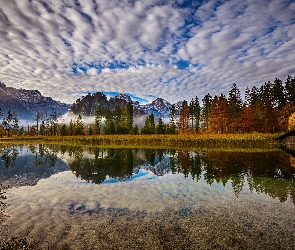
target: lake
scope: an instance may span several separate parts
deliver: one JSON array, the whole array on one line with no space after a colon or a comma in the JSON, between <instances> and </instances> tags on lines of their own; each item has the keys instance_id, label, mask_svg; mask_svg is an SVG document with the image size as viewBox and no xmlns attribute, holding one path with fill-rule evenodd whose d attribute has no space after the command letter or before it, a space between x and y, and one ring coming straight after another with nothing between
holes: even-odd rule
<instances>
[{"instance_id":1,"label":"lake","mask_svg":"<svg viewBox=\"0 0 295 250\"><path fill-rule=\"evenodd\" d=\"M4 186L8 185L5 214L9 216L5 222L9 231L8 236L21 236L29 232L29 237L35 237L39 240L41 249L267 249L295 249L295 156L279 149L243 148L239 149L219 148L186 150L166 149L80 147L76 146L33 144L29 145L1 145L0 150L0 181Z\"/></svg>"}]
</instances>

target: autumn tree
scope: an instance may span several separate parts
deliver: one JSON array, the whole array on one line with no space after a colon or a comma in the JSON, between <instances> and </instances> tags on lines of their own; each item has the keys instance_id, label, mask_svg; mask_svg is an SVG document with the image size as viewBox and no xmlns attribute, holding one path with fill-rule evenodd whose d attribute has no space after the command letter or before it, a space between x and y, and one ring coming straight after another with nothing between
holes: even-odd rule
<instances>
[{"instance_id":1,"label":"autumn tree","mask_svg":"<svg viewBox=\"0 0 295 250\"><path fill-rule=\"evenodd\" d=\"M188 106L186 101L183 101L182 107L181 110L178 124L179 130L179 131L181 134L188 133L189 129L189 117L190 119L189 112L189 106Z\"/></svg>"},{"instance_id":2,"label":"autumn tree","mask_svg":"<svg viewBox=\"0 0 295 250\"><path fill-rule=\"evenodd\" d=\"M229 106L228 102L226 98L222 93L219 97L215 96L213 100L212 106L209 118L208 119L208 128L209 132L220 134L226 133L228 132L229 118Z\"/></svg>"},{"instance_id":3,"label":"autumn tree","mask_svg":"<svg viewBox=\"0 0 295 250\"><path fill-rule=\"evenodd\" d=\"M295 129L295 112L292 114L291 115L288 120L288 129L291 130Z\"/></svg>"},{"instance_id":4,"label":"autumn tree","mask_svg":"<svg viewBox=\"0 0 295 250\"><path fill-rule=\"evenodd\" d=\"M280 110L278 121L279 130L285 132L287 132L289 128L288 129L289 123L289 118L291 115L291 114L295 112L295 103L291 103L289 102L285 104Z\"/></svg>"}]
</instances>

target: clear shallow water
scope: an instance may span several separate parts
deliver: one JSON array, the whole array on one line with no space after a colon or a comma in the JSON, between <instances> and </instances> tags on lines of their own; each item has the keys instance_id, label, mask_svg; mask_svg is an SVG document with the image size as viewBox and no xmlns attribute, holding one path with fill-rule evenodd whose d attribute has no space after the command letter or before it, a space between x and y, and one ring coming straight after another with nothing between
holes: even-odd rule
<instances>
[{"instance_id":1,"label":"clear shallow water","mask_svg":"<svg viewBox=\"0 0 295 250\"><path fill-rule=\"evenodd\" d=\"M295 225L294 215L295 209L295 172L293 155L277 150L265 152L252 150L248 151L202 150L191 151L185 150L121 149L82 148L53 145L30 145L24 146L3 147L1 152L0 175L1 183L10 183L13 187L7 191L7 212L10 216L7 221L12 236L32 230L30 235L37 237L41 242L43 248L60 249L148 249L167 249L248 248L254 245L258 248L294 247Z\"/></svg>"}]
</instances>

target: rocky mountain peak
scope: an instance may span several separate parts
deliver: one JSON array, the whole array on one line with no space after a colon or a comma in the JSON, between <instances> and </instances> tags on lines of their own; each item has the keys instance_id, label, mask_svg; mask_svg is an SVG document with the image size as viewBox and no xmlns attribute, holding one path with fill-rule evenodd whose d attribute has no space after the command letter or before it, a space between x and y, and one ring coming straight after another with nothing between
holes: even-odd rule
<instances>
[{"instance_id":1,"label":"rocky mountain peak","mask_svg":"<svg viewBox=\"0 0 295 250\"><path fill-rule=\"evenodd\" d=\"M127 103L132 102L131 97L129 95L125 94L120 94L114 97L117 99L125 100Z\"/></svg>"},{"instance_id":2,"label":"rocky mountain peak","mask_svg":"<svg viewBox=\"0 0 295 250\"><path fill-rule=\"evenodd\" d=\"M7 87L4 83L0 83L0 108L5 116L9 109L13 112L16 112L19 118L30 121L34 120L34 116L37 112L47 114L54 112L56 112L58 116L63 114L67 112L70 107L70 105L53 100L51 97L44 97L38 90L34 90L18 89L11 87Z\"/></svg>"},{"instance_id":3,"label":"rocky mountain peak","mask_svg":"<svg viewBox=\"0 0 295 250\"><path fill-rule=\"evenodd\" d=\"M141 105L141 107L145 112L150 114L154 114L155 117L160 117L165 118L169 117L170 113L170 110L172 105L167 101L162 98L157 98L157 99L150 103L151 104Z\"/></svg>"},{"instance_id":4,"label":"rocky mountain peak","mask_svg":"<svg viewBox=\"0 0 295 250\"><path fill-rule=\"evenodd\" d=\"M112 110L118 105L125 107L130 101L133 105L134 113L135 116L139 116L147 114L154 114L155 117L163 117L161 118L169 117L170 114L171 104L162 98L158 98L151 103L150 104L140 105L138 101L133 101L129 95L125 94L120 94L107 100L105 95L100 92L95 93L97 94L88 95L82 98L77 100L72 106L70 112L76 114L80 114L83 116L94 116L96 110L99 106L103 108L107 108Z\"/></svg>"}]
</instances>

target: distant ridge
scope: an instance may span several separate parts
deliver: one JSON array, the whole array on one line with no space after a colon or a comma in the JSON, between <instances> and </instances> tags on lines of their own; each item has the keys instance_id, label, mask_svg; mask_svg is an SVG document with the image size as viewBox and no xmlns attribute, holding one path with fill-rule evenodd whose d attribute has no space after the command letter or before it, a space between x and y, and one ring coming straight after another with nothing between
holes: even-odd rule
<instances>
[{"instance_id":1,"label":"distant ridge","mask_svg":"<svg viewBox=\"0 0 295 250\"><path fill-rule=\"evenodd\" d=\"M52 112L56 112L58 116L65 114L69 109L72 106L61 102L53 100L51 97L45 97L37 90L33 90L17 89L12 87L8 87L3 83L0 82L0 107L5 117L9 109L10 110L17 113L19 119L27 120L30 121L34 120L34 117L37 112L42 113L51 114Z\"/></svg>"}]
</instances>

